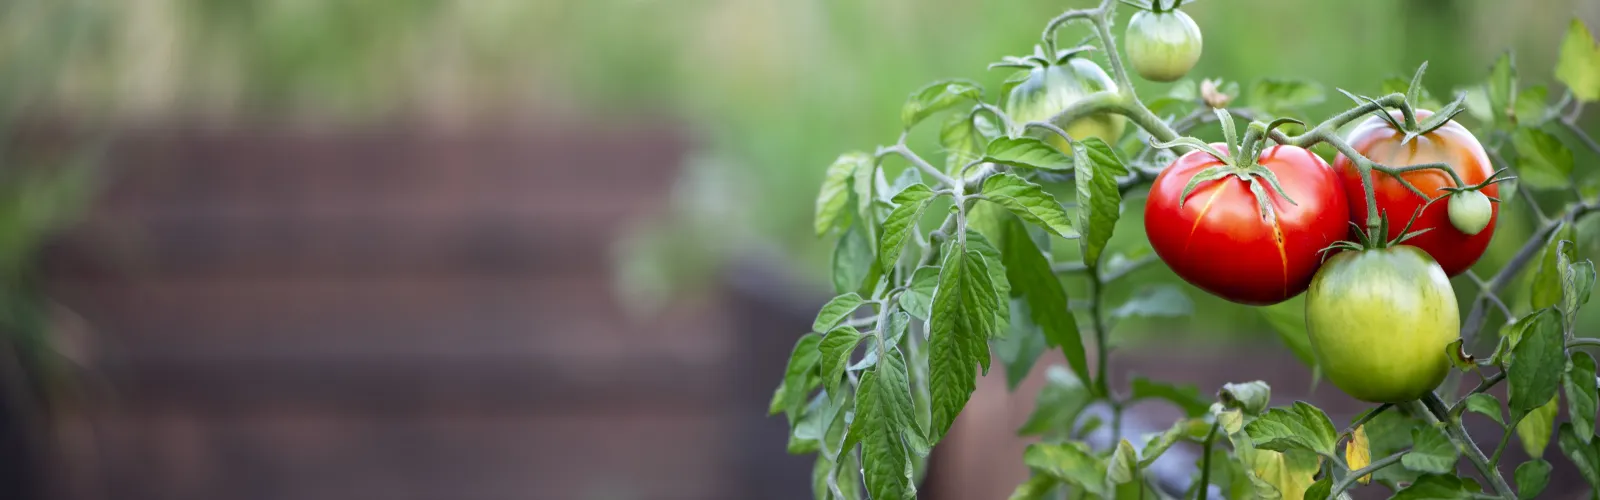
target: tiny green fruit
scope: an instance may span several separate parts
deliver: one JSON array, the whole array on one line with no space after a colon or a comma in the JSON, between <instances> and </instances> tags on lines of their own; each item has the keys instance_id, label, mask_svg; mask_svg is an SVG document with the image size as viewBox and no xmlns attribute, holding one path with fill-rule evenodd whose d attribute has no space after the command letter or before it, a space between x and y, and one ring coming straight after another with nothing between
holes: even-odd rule
<instances>
[{"instance_id":1,"label":"tiny green fruit","mask_svg":"<svg viewBox=\"0 0 1600 500\"><path fill-rule=\"evenodd\" d=\"M1487 196L1476 190L1456 192L1449 197L1447 210L1450 222L1458 230L1467 235L1476 235L1487 227L1493 215L1493 209Z\"/></svg>"},{"instance_id":2,"label":"tiny green fruit","mask_svg":"<svg viewBox=\"0 0 1600 500\"><path fill-rule=\"evenodd\" d=\"M1194 67L1202 52L1202 37L1199 26L1186 14L1178 9L1160 12L1139 11L1131 18L1126 31L1126 48L1131 64L1139 75L1145 79L1160 82L1174 81L1184 76Z\"/></svg>"},{"instance_id":3,"label":"tiny green fruit","mask_svg":"<svg viewBox=\"0 0 1600 500\"><path fill-rule=\"evenodd\" d=\"M1328 380L1355 399L1376 403L1399 403L1415 400L1439 386L1451 366L1445 348L1459 337L1460 319L1454 292L1442 268L1424 251L1406 244L1393 247L1343 252L1329 257L1315 276L1307 293L1306 314L1309 339L1314 354Z\"/></svg>"}]
</instances>

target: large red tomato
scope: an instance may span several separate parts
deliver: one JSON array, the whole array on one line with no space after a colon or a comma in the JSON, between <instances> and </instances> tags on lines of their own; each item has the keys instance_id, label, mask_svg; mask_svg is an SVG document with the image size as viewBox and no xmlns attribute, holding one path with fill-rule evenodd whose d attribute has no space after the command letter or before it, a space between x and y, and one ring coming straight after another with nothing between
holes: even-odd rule
<instances>
[{"instance_id":1,"label":"large red tomato","mask_svg":"<svg viewBox=\"0 0 1600 500\"><path fill-rule=\"evenodd\" d=\"M1378 117L1372 117L1359 124L1350 134L1346 141L1358 152L1375 162L1390 167L1442 162L1448 164L1469 186L1484 182L1492 173L1492 165L1478 140L1462 126L1452 121L1435 130L1403 143L1405 133ZM1493 234L1498 216L1498 204L1493 204L1488 225L1475 235L1465 234L1450 223L1447 200L1440 200L1427 208L1415 221L1410 230L1433 229L1405 242L1425 251L1439 263L1448 276L1455 276L1469 269L1483 254ZM1373 186L1378 210L1389 218L1389 238L1397 238L1416 210L1426 204L1427 200L1408 190L1395 177L1373 171ZM1352 162L1342 154L1335 158L1335 168L1343 180L1352 219L1361 225L1367 218L1367 206L1359 175ZM1402 177L1431 198L1446 194L1442 189L1454 185L1445 172L1430 169L1404 173ZM1488 197L1498 197L1498 185L1490 185L1480 191ZM1432 112L1417 110L1418 119L1429 117Z\"/></svg>"},{"instance_id":2,"label":"large red tomato","mask_svg":"<svg viewBox=\"0 0 1600 500\"><path fill-rule=\"evenodd\" d=\"M1236 303L1263 305L1281 302L1306 290L1322 258L1320 251L1348 234L1350 221L1343 188L1328 164L1304 148L1280 145L1266 149L1256 162L1275 174L1289 200L1278 194L1264 179L1256 181L1265 191L1275 217L1264 218L1248 182L1235 175L1199 183L1179 207L1183 189L1198 172L1224 164L1204 151L1191 151L1178 159L1154 179L1146 205L1145 226L1154 250L1179 276L1197 287ZM1222 144L1212 146L1225 152Z\"/></svg>"}]
</instances>

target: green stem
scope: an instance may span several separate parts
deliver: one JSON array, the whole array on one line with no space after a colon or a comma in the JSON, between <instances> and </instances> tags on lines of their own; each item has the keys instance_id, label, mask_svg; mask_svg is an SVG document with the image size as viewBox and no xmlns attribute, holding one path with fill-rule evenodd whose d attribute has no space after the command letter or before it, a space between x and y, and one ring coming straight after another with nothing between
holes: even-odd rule
<instances>
[{"instance_id":1,"label":"green stem","mask_svg":"<svg viewBox=\"0 0 1600 500\"><path fill-rule=\"evenodd\" d=\"M1341 435L1341 439L1350 436L1357 429L1380 414L1394 406L1392 403L1384 403L1371 412L1369 412L1350 425L1348 429Z\"/></svg>"},{"instance_id":2,"label":"green stem","mask_svg":"<svg viewBox=\"0 0 1600 500\"><path fill-rule=\"evenodd\" d=\"M1592 338L1575 338L1567 342L1567 347L1600 347L1600 339Z\"/></svg>"},{"instance_id":3,"label":"green stem","mask_svg":"<svg viewBox=\"0 0 1600 500\"><path fill-rule=\"evenodd\" d=\"M1583 130L1574 123L1576 122L1565 119L1561 119L1557 121L1571 133L1578 138L1593 152L1600 154L1600 143L1590 136Z\"/></svg>"},{"instance_id":4,"label":"green stem","mask_svg":"<svg viewBox=\"0 0 1600 500\"><path fill-rule=\"evenodd\" d=\"M1097 15L1092 18L1096 33L1101 41L1114 78L1115 78L1121 91L1133 99L1137 103L1132 83L1121 60L1121 56L1110 32L1111 18L1114 13L1115 0L1104 0L1097 10ZM1145 108L1139 104L1138 108Z\"/></svg>"},{"instance_id":5,"label":"green stem","mask_svg":"<svg viewBox=\"0 0 1600 500\"><path fill-rule=\"evenodd\" d=\"M1406 451L1401 451L1372 462L1368 465L1350 473L1340 480L1334 485L1327 498L1331 500L1335 499L1355 483L1359 478L1367 476L1381 469L1394 464L1400 461Z\"/></svg>"},{"instance_id":6,"label":"green stem","mask_svg":"<svg viewBox=\"0 0 1600 500\"><path fill-rule=\"evenodd\" d=\"M1198 487L1197 500L1207 500L1209 492L1209 480L1211 468L1211 450L1215 440L1220 424L1214 422L1209 431L1204 441L1202 448L1202 457L1201 474Z\"/></svg>"},{"instance_id":7,"label":"green stem","mask_svg":"<svg viewBox=\"0 0 1600 500\"><path fill-rule=\"evenodd\" d=\"M1505 427L1503 435L1492 454L1489 462L1498 464L1503 452L1506 448L1515 429L1520 423L1523 418L1518 418Z\"/></svg>"},{"instance_id":8,"label":"green stem","mask_svg":"<svg viewBox=\"0 0 1600 500\"><path fill-rule=\"evenodd\" d=\"M902 133L901 140L892 146L879 148L876 155L880 158L888 154L898 154L927 175L952 188L959 188L960 183L933 166L924 159L909 149L905 143L905 135Z\"/></svg>"},{"instance_id":9,"label":"green stem","mask_svg":"<svg viewBox=\"0 0 1600 500\"><path fill-rule=\"evenodd\" d=\"M1437 395L1431 392L1425 395L1421 402L1427 411L1421 412L1436 422L1442 422L1448 435L1457 447L1463 451L1477 470L1493 487L1502 498L1513 499L1517 496L1495 466L1495 462L1490 461L1463 428L1459 421L1450 417L1447 409Z\"/></svg>"}]
</instances>

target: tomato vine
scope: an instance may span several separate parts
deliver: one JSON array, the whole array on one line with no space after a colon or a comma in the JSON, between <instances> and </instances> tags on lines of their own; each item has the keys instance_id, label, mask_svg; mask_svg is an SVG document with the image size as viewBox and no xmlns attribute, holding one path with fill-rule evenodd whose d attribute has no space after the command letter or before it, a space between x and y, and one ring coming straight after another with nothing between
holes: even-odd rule
<instances>
[{"instance_id":1,"label":"tomato vine","mask_svg":"<svg viewBox=\"0 0 1600 500\"><path fill-rule=\"evenodd\" d=\"M1013 387L1046 347L1060 348L1069 363L1052 371L1024 434L1045 436L1021 457L1034 474L1011 498L1048 498L1067 489L1090 498L1209 498L1216 471L1225 468L1246 479L1225 485L1227 497L1342 498L1349 489L1377 481L1402 498L1530 498L1545 488L1551 466L1541 455L1551 438L1600 490L1600 442L1593 439L1598 398L1594 358L1581 350L1600 346L1600 340L1575 336L1573 315L1587 301L1597 277L1592 262L1577 260L1577 221L1600 208L1600 184L1576 185L1571 151L1544 127L1555 126L1598 155L1600 146L1575 123L1586 103L1600 100L1600 48L1580 21L1571 24L1556 73L1569 92L1552 106L1542 90L1522 97L1509 53L1495 63L1486 87L1489 142L1478 152L1500 168L1463 175L1461 161L1377 162L1340 131L1360 118L1393 131L1402 143L1437 140L1445 129L1474 137L1453 120L1469 108L1466 93L1433 112L1423 111L1425 62L1405 90L1371 98L1344 92L1356 105L1312 126L1280 115L1295 99L1230 108L1235 87L1207 80L1197 92L1145 102L1136 92L1111 30L1119 1L1104 0L1095 8L1069 10L1049 20L1033 53L991 66L1018 70L993 103L981 85L965 80L938 81L914 92L901 111L904 129L895 143L868 153L846 153L830 166L817 202L817 233L841 235L833 269L838 293L798 342L769 410L791 422L790 452L818 454L813 485L817 498L914 498L930 450L947 434L994 358L999 358ZM1289 260L1316 254L1305 328L1284 335L1310 336L1318 365L1337 386L1378 403L1339 433L1324 411L1303 402L1269 408L1270 388L1260 382L1225 385L1212 402L1191 386L1136 379L1125 389L1110 383L1110 326L1146 306L1132 303L1107 311L1105 286L1145 265L1164 260L1192 284L1244 304L1274 302L1307 289L1290 287ZM1196 210L1190 238L1208 213L1182 201L1201 190L1220 191L1233 182L1250 192L1283 264L1283 295L1262 299L1234 298L1174 265L1182 252L1140 256L1106 252L1126 194L1180 170L1161 164L1174 154L1205 152L1218 163L1176 181L1182 195L1148 199L1165 210ZM1411 341L1446 372L1382 373L1384 368L1335 366L1353 360L1327 357L1341 337L1413 335L1380 328L1389 317L1349 313L1348 296L1375 278L1445 304L1412 329L1446 333ZM1522 197L1539 223L1531 238L1489 279L1465 272L1476 293L1464 319L1440 261L1440 246L1390 248L1432 230L1490 238L1493 214L1512 197ZM1330 165L1306 151L1324 144L1360 179L1348 202L1366 209L1346 216L1344 189L1337 180L1308 181L1336 192L1337 207L1313 215L1349 221L1355 241L1327 244L1277 220L1305 179L1334 179ZM1201 456L1189 491L1156 493L1146 468L1182 440L1200 444ZM1152 398L1170 401L1186 415L1165 432L1130 441L1122 436L1122 410L1135 401ZM943 168L907 146L911 128L942 112ZM1200 43L1198 31L1173 61L1137 61L1140 75L1167 82L1187 72ZM1461 424L1468 411L1494 419L1507 429L1488 456ZM1079 418L1094 403L1110 409L1111 447L1096 450L1081 440L1098 420ZM1516 468L1514 489L1497 467L1513 432L1535 458ZM1528 311L1520 314L1499 296L1535 262ZM1529 191L1568 188L1575 199L1553 216L1545 212ZM1184 134L1213 121L1223 127L1232 156ZM1056 31L1073 22L1092 28L1089 45L1060 50ZM1395 197L1417 205L1415 213L1384 213L1377 180L1394 181ZM1490 355L1478 339L1493 306L1508 319ZM1119 0L1139 9L1188 21L1177 1ZM1314 85L1273 80L1252 96L1316 92ZM1107 76L1087 56L1103 53L1111 82L1075 87L1060 78ZM1315 160L1267 167L1268 150L1296 150ZM1080 262L1054 262L1057 242L1075 242ZM1448 197L1449 218L1433 217L1412 232L1425 210ZM1061 278L1083 279L1089 297L1070 301ZM1138 131L1125 135L1121 126L1073 126L1103 117L1131 122ZM911 167L891 182L882 167L887 158L900 157ZM1479 383L1459 399L1456 389L1464 373L1476 373ZM1488 392L1503 382L1511 385L1504 420L1501 401ZM921 230L925 213L949 211L932 231ZM1455 474L1463 458L1487 486ZM1570 420L1556 429L1556 404L1565 400ZM1235 116L1249 120L1242 140L1235 139ZM1077 315L1092 334L1091 358ZM1065 189L1075 201L1071 209L1056 198ZM1373 387L1406 377L1407 387ZM1417 175L1439 176L1419 188ZM1516 164L1500 149L1513 145ZM1320 172L1286 179L1285 172Z\"/></svg>"}]
</instances>

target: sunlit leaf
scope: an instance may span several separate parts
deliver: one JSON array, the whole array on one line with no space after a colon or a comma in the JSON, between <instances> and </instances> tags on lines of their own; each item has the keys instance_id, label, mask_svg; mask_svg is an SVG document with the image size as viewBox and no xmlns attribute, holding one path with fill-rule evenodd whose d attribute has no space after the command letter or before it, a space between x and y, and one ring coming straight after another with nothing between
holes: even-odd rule
<instances>
[{"instance_id":1,"label":"sunlit leaf","mask_svg":"<svg viewBox=\"0 0 1600 500\"><path fill-rule=\"evenodd\" d=\"M849 199L850 181L856 169L874 163L870 154L859 152L842 154L826 170L821 188L816 201L814 223L815 234L820 237L839 224Z\"/></svg>"},{"instance_id":2,"label":"sunlit leaf","mask_svg":"<svg viewBox=\"0 0 1600 500\"><path fill-rule=\"evenodd\" d=\"M1079 240L1082 259L1085 264L1091 266L1097 265L1101 253L1113 233L1115 224L1120 217L1121 194L1117 184L1117 177L1126 174L1127 170L1112 148L1099 139L1091 137L1081 141L1075 149L1075 177L1078 206L1077 229L1082 235Z\"/></svg>"},{"instance_id":3,"label":"sunlit leaf","mask_svg":"<svg viewBox=\"0 0 1600 500\"><path fill-rule=\"evenodd\" d=\"M1071 219L1055 197L1040 186L1010 173L1001 173L990 177L983 182L982 193L985 198L1005 208L1025 221L1040 226L1059 236L1067 238L1077 237L1079 232L1072 227Z\"/></svg>"},{"instance_id":4,"label":"sunlit leaf","mask_svg":"<svg viewBox=\"0 0 1600 500\"><path fill-rule=\"evenodd\" d=\"M936 113L966 102L981 102L983 98L982 88L975 83L963 80L942 80L928 85L911 94L902 109L902 120L904 128L909 129L924 119Z\"/></svg>"},{"instance_id":5,"label":"sunlit leaf","mask_svg":"<svg viewBox=\"0 0 1600 500\"><path fill-rule=\"evenodd\" d=\"M1324 412L1304 402L1296 402L1290 409L1274 408L1247 424L1245 430L1257 448L1276 451L1303 449L1323 455L1332 455L1335 451L1337 432Z\"/></svg>"},{"instance_id":6,"label":"sunlit leaf","mask_svg":"<svg viewBox=\"0 0 1600 500\"><path fill-rule=\"evenodd\" d=\"M1573 153L1555 136L1538 128L1518 127L1512 137L1512 143L1519 155L1517 163L1518 179L1530 187L1545 189L1567 188L1571 183L1571 176L1574 166Z\"/></svg>"},{"instance_id":7,"label":"sunlit leaf","mask_svg":"<svg viewBox=\"0 0 1600 500\"><path fill-rule=\"evenodd\" d=\"M1570 89L1575 97L1582 101L1589 102L1600 100L1600 46L1596 42L1594 37L1580 19L1574 18L1570 24L1560 49L1560 55L1555 72L1557 78Z\"/></svg>"}]
</instances>

